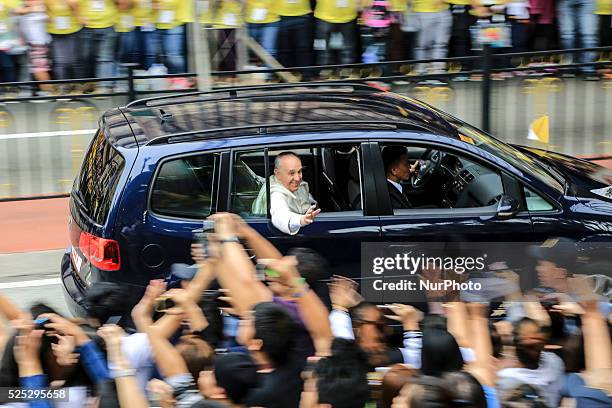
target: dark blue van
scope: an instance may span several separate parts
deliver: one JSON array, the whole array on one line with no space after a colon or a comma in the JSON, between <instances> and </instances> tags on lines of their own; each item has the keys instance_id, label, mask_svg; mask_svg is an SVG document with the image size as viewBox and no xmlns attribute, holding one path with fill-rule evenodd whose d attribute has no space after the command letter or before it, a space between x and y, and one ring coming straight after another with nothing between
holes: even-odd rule
<instances>
[{"instance_id":1,"label":"dark blue van","mask_svg":"<svg viewBox=\"0 0 612 408\"><path fill-rule=\"evenodd\" d=\"M332 84L287 85L235 88L208 92L167 96L138 101L103 114L98 131L89 147L71 193L69 225L71 244L62 260L61 277L69 308L75 315L83 315L82 298L90 284L100 281L120 282L133 288L133 303L139 299L148 280L166 277L173 262L189 262L193 231L202 227L202 220L215 212L228 211L240 214L246 221L284 251L291 247L311 247L326 257L335 273L358 277L361 242L440 241L459 236L466 241L543 241L550 236L563 236L581 240L609 240L612 228L612 177L609 171L590 162L542 150L508 145L457 119L416 100L362 85ZM291 237L273 228L268 213L256 213L253 203L262 189L266 189L276 155L289 150L299 155L304 166L304 178L322 211L315 222ZM421 160L420 170L408 186L414 209L392 209L381 153L389 145L404 145L413 160Z\"/></svg>"}]
</instances>

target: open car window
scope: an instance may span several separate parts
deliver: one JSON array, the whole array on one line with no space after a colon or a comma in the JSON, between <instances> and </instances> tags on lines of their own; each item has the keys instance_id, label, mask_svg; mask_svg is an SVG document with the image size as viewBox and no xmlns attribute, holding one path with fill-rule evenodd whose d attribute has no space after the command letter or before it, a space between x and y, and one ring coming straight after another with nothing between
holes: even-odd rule
<instances>
[{"instance_id":1,"label":"open car window","mask_svg":"<svg viewBox=\"0 0 612 408\"><path fill-rule=\"evenodd\" d=\"M386 171L385 176L392 206L395 214L402 214L422 210L446 212L459 209L471 209L486 208L486 212L495 208L504 193L504 188L501 175L498 170L474 161L456 152L432 149L425 149L421 146L413 146L394 143L381 145L381 152L385 158L385 149L401 147L405 149L408 162L412 165L415 161L413 151L420 152L419 169L412 177L401 180L394 180L396 176Z\"/></svg>"},{"instance_id":2,"label":"open car window","mask_svg":"<svg viewBox=\"0 0 612 408\"><path fill-rule=\"evenodd\" d=\"M360 149L358 144L336 144L303 148L298 146L277 146L267 149L236 151L233 156L231 197L230 210L246 218L262 218L268 215L269 183L270 177L274 175L274 165L276 157L283 152L293 152L299 157L302 163L303 180L308 186L308 190L322 211L321 215L350 211L362 212L361 196ZM266 159L268 163L266 174Z\"/></svg>"}]
</instances>

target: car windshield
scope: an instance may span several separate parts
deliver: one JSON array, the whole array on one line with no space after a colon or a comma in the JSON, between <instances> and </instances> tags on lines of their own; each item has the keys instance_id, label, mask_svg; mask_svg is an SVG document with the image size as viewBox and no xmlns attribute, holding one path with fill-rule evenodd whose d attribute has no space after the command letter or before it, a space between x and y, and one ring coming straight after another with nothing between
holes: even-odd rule
<instances>
[{"instance_id":1,"label":"car windshield","mask_svg":"<svg viewBox=\"0 0 612 408\"><path fill-rule=\"evenodd\" d=\"M544 183L556 189L562 194L564 191L565 179L562 174L534 158L523 153L517 149L490 136L476 128L458 119L446 114L440 113L457 131L461 140L474 145L494 155L503 159L517 168L536 177Z\"/></svg>"}]
</instances>

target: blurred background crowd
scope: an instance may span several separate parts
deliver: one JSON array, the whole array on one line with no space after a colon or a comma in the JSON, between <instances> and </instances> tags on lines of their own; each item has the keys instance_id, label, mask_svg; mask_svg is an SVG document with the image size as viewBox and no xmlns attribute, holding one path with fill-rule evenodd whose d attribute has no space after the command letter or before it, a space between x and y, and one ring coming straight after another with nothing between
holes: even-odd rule
<instances>
[{"instance_id":1,"label":"blurred background crowd","mask_svg":"<svg viewBox=\"0 0 612 408\"><path fill-rule=\"evenodd\" d=\"M511 35L501 52L518 52L612 45L612 0L196 0L0 0L0 82L35 80L114 77L126 75L125 63L133 63L150 75L176 74L188 72L189 41L188 27L197 22L215 30L209 30L210 49L214 52L221 52L223 56L213 70L236 70L236 52L237 30L243 28L266 52L286 67L416 59L432 59L474 55L471 28L483 23L504 24ZM110 92L126 86L108 82L78 85L78 92ZM454 68L438 63L419 66L416 73L435 73L450 69L471 69L470 62ZM171 89L187 88L193 85L187 78L173 77L165 84ZM583 67L582 72L589 79L600 78L593 67ZM58 90L49 85L39 88L43 96ZM585 53L582 62L594 61L598 56ZM461 81L469 77L457 76Z\"/></svg>"},{"instance_id":2,"label":"blurred background crowd","mask_svg":"<svg viewBox=\"0 0 612 408\"><path fill-rule=\"evenodd\" d=\"M30 407L172 407L433 408L475 407L542 408L549 407L608 408L612 405L612 346L610 338L610 278L601 274L581 275L573 268L566 250L545 246L537 247L539 287L527 293L521 292L517 274L506 267L496 273L510 284L504 299L496 303L464 303L456 293L433 290L426 293L428 302L413 306L401 304L373 305L360 296L357 283L344 277L329 277L326 263L315 251L294 247L286 257L235 214L216 214L213 229L204 242L191 245L194 266L174 266L171 279L151 281L139 303L125 316L127 292L135 289L112 283L97 283L90 288L86 296L87 319L63 317L42 302L22 311L0 294L1 335L0 386L35 390L50 386L57 391L69 391L69 402L40 399L27 401ZM6 392L0 396L0 403L13 403ZM436 270L427 270L432 280Z\"/></svg>"}]
</instances>

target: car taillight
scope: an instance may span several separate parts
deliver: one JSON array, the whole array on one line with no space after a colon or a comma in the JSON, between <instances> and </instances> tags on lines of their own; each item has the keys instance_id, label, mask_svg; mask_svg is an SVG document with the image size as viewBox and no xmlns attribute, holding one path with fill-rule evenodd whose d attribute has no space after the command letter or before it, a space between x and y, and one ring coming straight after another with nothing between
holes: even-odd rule
<instances>
[{"instance_id":1,"label":"car taillight","mask_svg":"<svg viewBox=\"0 0 612 408\"><path fill-rule=\"evenodd\" d=\"M79 239L79 248L88 261L96 267L102 270L111 271L116 271L120 269L120 261L119 246L117 241L108 239L101 238L85 232L81 232Z\"/></svg>"}]
</instances>

